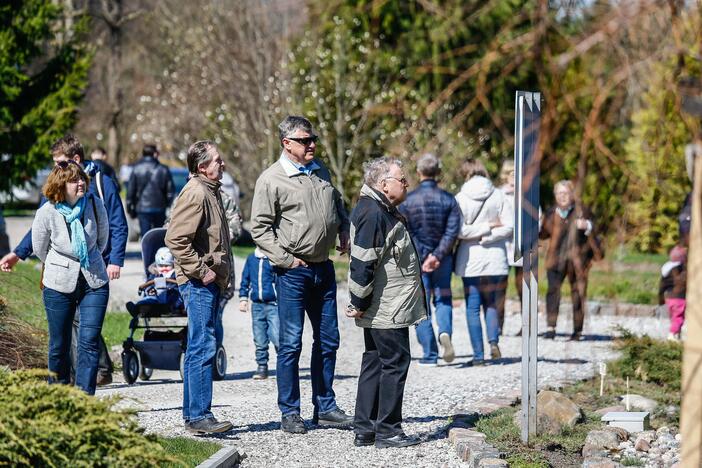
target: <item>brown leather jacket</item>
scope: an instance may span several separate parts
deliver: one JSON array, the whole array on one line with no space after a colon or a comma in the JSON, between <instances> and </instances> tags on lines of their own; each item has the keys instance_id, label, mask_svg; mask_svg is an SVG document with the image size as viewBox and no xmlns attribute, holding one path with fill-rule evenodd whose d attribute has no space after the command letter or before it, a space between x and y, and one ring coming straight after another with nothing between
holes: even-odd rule
<instances>
[{"instance_id":1,"label":"brown leather jacket","mask_svg":"<svg viewBox=\"0 0 702 468\"><path fill-rule=\"evenodd\" d=\"M593 257L593 252L589 238L593 233L592 231L587 237L584 230L576 229L576 219L581 218L591 221L594 232L594 223L590 210L584 207L579 210L575 207L572 208L565 219L558 214L555 207L551 207L544 214L542 227L539 234L539 239L550 239L546 253L546 269L565 270L567 260L571 262L576 266L584 269L588 268Z\"/></svg>"},{"instance_id":2,"label":"brown leather jacket","mask_svg":"<svg viewBox=\"0 0 702 468\"><path fill-rule=\"evenodd\" d=\"M216 273L216 283L222 291L230 284L230 277L233 271L233 263L230 247L230 235L220 194L220 183L198 175L193 175L182 190L174 206L165 240L175 259L176 278L179 284L183 284L192 279L201 280L210 269Z\"/></svg>"}]
</instances>

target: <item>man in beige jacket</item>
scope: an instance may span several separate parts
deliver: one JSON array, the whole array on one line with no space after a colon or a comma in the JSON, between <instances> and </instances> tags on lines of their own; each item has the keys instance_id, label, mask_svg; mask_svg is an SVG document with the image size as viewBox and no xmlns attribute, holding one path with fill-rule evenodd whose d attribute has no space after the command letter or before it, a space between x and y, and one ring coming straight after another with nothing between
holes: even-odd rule
<instances>
[{"instance_id":1,"label":"man in beige jacket","mask_svg":"<svg viewBox=\"0 0 702 468\"><path fill-rule=\"evenodd\" d=\"M184 377L183 414L187 431L198 434L226 432L233 427L229 421L217 421L211 411L213 366L216 348L215 329L219 298L229 284L233 263L230 248L230 235L220 194L220 181L224 167L224 163L214 143L207 141L198 141L189 148L187 159L190 178L180 194L174 206L166 237L166 243L175 258L176 276L188 315L188 340L184 365Z\"/></svg>"},{"instance_id":2,"label":"man in beige jacket","mask_svg":"<svg viewBox=\"0 0 702 468\"><path fill-rule=\"evenodd\" d=\"M313 342L311 364L312 399L314 407L313 423L329 426L349 426L354 419L337 407L333 388L336 354L339 344L335 272L329 253L339 237L339 251L347 252L349 242L349 221L340 194L331 183L329 171L322 163L314 158L317 138L309 121L303 117L289 116L279 126L282 153L278 161L263 172L257 181L252 204L252 236L260 250L270 259L275 271L280 323L277 368L278 404L282 414L281 430L292 433L305 433L306 429L300 413L299 366L305 310L313 327Z\"/></svg>"}]
</instances>

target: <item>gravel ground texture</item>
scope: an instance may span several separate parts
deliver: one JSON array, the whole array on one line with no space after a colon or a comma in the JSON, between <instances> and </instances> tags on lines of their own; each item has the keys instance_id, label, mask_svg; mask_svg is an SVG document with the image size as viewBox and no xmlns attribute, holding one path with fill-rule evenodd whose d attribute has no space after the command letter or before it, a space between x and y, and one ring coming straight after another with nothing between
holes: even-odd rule
<instances>
[{"instance_id":1,"label":"gravel ground texture","mask_svg":"<svg viewBox=\"0 0 702 468\"><path fill-rule=\"evenodd\" d=\"M521 338L515 336L520 326L519 315L512 313L507 315L504 334L500 342L503 358L483 367L470 367L471 351L464 310L455 307L453 340L457 357L450 365L439 361L439 367L420 367L417 363L422 350L412 332L412 362L406 386L403 412L405 433L421 435L425 442L415 447L396 449L357 448L352 445L353 433L348 430L314 428L311 422L312 412L309 366L312 339L310 323L306 323L301 360L301 380L302 416L309 421L307 435L293 435L281 432L275 376L275 353L272 347L269 367L274 375L266 380L251 380L256 367L250 315L239 312L234 299L224 313L225 345L228 355L228 374L225 380L214 383L213 411L216 418L231 420L236 428L229 433L208 439L227 445L232 445L248 457L241 466L328 467L351 466L464 466L447 440L446 428L452 415L470 408L481 399L509 394L520 389ZM586 317L583 342L565 341L572 329L570 317L561 317L556 340L539 340L539 387L554 386L594 376L600 362L616 358L611 339L618 324L638 333L659 337L667 335L668 319L610 316ZM156 370L151 380L127 386L116 373L114 384L98 389L98 396L119 395L125 398L122 404L137 408L139 422L147 431L167 436L188 436L181 419L182 385L178 373ZM338 295L341 345L337 355L335 390L339 407L353 413L363 345L362 331L341 312L348 300L348 291L340 285ZM128 260L125 270L125 281L113 282L112 291L118 296L136 296L136 278L126 281L141 268L137 260ZM540 326L545 328L545 317L540 317ZM236 259L240 270L244 259Z\"/></svg>"}]
</instances>

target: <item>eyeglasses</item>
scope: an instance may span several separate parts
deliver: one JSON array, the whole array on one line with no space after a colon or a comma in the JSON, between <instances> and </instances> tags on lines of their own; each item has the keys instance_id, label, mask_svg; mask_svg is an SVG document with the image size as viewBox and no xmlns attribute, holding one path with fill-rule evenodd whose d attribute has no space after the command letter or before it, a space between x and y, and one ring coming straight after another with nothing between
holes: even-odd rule
<instances>
[{"instance_id":1,"label":"eyeglasses","mask_svg":"<svg viewBox=\"0 0 702 468\"><path fill-rule=\"evenodd\" d=\"M294 141L299 143L305 146L309 146L312 143L316 143L318 140L318 136L314 135L313 136L296 138L294 137L286 137L286 139Z\"/></svg>"},{"instance_id":2,"label":"eyeglasses","mask_svg":"<svg viewBox=\"0 0 702 468\"><path fill-rule=\"evenodd\" d=\"M390 176L389 176L382 180L391 179L393 179L399 181L403 186L407 186L408 184L406 177L399 178Z\"/></svg>"}]
</instances>

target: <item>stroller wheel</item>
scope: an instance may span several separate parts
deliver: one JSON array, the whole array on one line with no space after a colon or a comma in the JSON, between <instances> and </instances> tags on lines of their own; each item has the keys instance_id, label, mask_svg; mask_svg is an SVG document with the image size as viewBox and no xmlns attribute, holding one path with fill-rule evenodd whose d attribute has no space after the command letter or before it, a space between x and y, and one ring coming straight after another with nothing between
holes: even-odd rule
<instances>
[{"instance_id":1,"label":"stroller wheel","mask_svg":"<svg viewBox=\"0 0 702 468\"><path fill-rule=\"evenodd\" d=\"M153 372L153 368L142 367L139 373L139 378L144 381L148 381L151 377Z\"/></svg>"},{"instance_id":2,"label":"stroller wheel","mask_svg":"<svg viewBox=\"0 0 702 468\"><path fill-rule=\"evenodd\" d=\"M218 381L223 380L226 374L227 362L227 357L226 352L223 346L219 346L216 352L213 369L213 379Z\"/></svg>"},{"instance_id":3,"label":"stroller wheel","mask_svg":"<svg viewBox=\"0 0 702 468\"><path fill-rule=\"evenodd\" d=\"M134 383L139 375L140 369L138 358L135 352L130 350L126 350L122 352L122 362L123 374L126 381L130 385Z\"/></svg>"}]
</instances>

